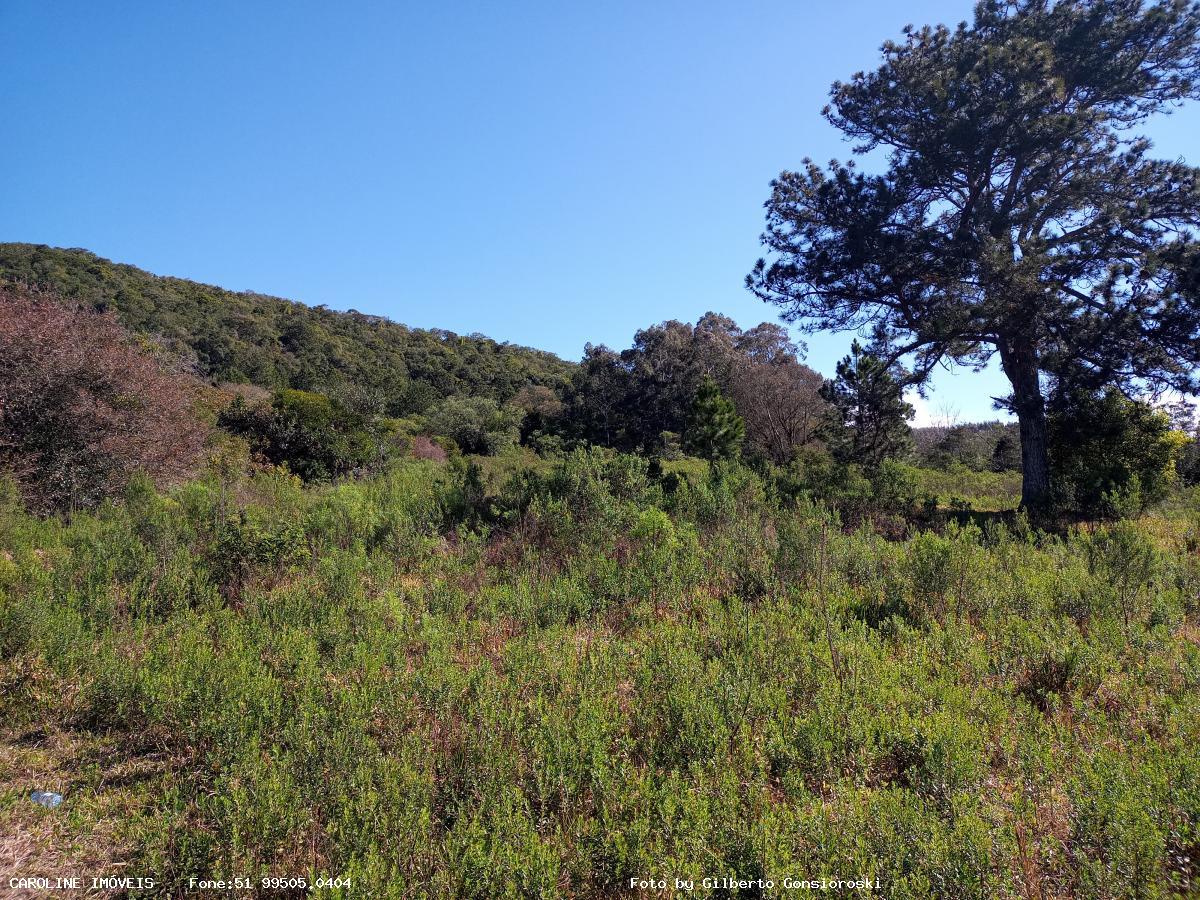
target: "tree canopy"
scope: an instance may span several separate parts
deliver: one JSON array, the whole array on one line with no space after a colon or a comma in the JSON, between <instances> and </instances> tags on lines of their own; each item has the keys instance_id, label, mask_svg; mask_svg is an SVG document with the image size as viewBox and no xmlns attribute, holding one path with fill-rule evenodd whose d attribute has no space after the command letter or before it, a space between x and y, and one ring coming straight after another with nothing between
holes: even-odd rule
<instances>
[{"instance_id":1,"label":"tree canopy","mask_svg":"<svg viewBox=\"0 0 1200 900\"><path fill-rule=\"evenodd\" d=\"M1179 0L1148 4L1138 0L985 0L977 5L973 24L907 29L904 41L884 43L882 66L833 85L825 118L858 143L856 152L888 151L882 174L864 174L851 162L782 173L773 183L763 240L768 252L746 279L751 290L811 330L877 329L889 339L892 358L911 357L914 381L924 378L943 359L980 367L996 353L1014 391L1005 399L1021 423L1025 505L1039 508L1050 496L1044 379L1061 390L1114 384L1131 391L1153 384L1195 391L1194 367L1200 362L1200 243L1200 193L1196 169L1182 162L1154 159L1137 129L1149 116L1197 94L1199 8Z\"/></svg>"},{"instance_id":2,"label":"tree canopy","mask_svg":"<svg viewBox=\"0 0 1200 900\"><path fill-rule=\"evenodd\" d=\"M200 459L208 431L195 410L201 399L200 384L185 374L169 371L147 346L139 346L110 316L71 306L54 297L0 286L0 471L12 472L29 507L40 512L90 507L120 492L138 471L164 482L184 477Z\"/></svg>"},{"instance_id":3,"label":"tree canopy","mask_svg":"<svg viewBox=\"0 0 1200 900\"><path fill-rule=\"evenodd\" d=\"M638 331L631 347L618 353L603 346L588 346L582 366L576 374L564 413L569 428L579 437L610 446L654 452L663 448L664 434L677 436L687 432L694 402L706 379L711 379L720 393L731 399L744 424L746 447L751 456L787 464L798 449L814 439L828 407L818 394L823 379L799 360L800 349L781 326L769 322L744 330L727 317L709 311L694 326L672 320Z\"/></svg>"}]
</instances>

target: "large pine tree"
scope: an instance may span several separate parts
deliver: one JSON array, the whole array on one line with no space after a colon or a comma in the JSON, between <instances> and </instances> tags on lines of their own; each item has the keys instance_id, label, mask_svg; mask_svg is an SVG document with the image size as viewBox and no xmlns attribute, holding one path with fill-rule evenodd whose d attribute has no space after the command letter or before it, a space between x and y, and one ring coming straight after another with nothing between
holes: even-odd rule
<instances>
[{"instance_id":1,"label":"large pine tree","mask_svg":"<svg viewBox=\"0 0 1200 900\"><path fill-rule=\"evenodd\" d=\"M850 163L783 173L773 182L763 240L769 254L747 278L748 287L810 330L883 328L894 341L893 356L911 358L914 379L924 378L943 359L979 366L996 354L1013 390L1007 401L1021 424L1024 505L1040 508L1049 496L1044 380L1087 387L1113 383L1134 391L1150 382L1195 391L1194 367L1200 362L1200 249L1194 232L1200 221L1198 170L1182 162L1155 160L1137 129L1150 115L1197 94L1199 7L1177 0L1148 4L1140 0L982 0L971 26L906 29L905 41L884 43L882 67L833 86L826 119L859 142L856 152L888 151L883 174L864 175Z\"/></svg>"}]
</instances>

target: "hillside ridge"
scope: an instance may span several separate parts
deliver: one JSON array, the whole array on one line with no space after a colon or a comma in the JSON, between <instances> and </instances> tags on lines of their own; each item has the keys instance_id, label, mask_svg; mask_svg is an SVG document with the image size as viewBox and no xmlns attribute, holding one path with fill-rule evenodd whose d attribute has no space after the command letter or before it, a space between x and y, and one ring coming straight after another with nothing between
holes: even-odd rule
<instances>
[{"instance_id":1,"label":"hillside ridge","mask_svg":"<svg viewBox=\"0 0 1200 900\"><path fill-rule=\"evenodd\" d=\"M12 242L0 244L0 281L33 284L97 309L110 310L130 331L156 336L193 371L215 382L246 382L272 389L287 387L354 396L358 402L390 415L418 414L445 397L463 394L506 401L528 385L563 386L576 366L550 352L494 340L478 334L465 336L443 329L419 329L355 310L339 311L254 291L234 291L196 281L152 273L129 264L114 262L85 249Z\"/></svg>"}]
</instances>

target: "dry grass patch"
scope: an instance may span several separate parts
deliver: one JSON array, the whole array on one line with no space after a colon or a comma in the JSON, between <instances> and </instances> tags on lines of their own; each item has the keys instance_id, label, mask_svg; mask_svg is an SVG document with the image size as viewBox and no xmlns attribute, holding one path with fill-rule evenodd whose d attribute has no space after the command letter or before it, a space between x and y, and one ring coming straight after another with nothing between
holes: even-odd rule
<instances>
[{"instance_id":1,"label":"dry grass patch","mask_svg":"<svg viewBox=\"0 0 1200 900\"><path fill-rule=\"evenodd\" d=\"M92 877L149 874L130 871L140 824L152 814L169 769L165 753L130 752L119 736L94 736L52 727L0 731L0 873L5 890L11 877L82 877L87 885ZM35 789L63 794L64 801L53 810L33 803L30 795ZM87 896L108 896L111 892L88 890Z\"/></svg>"}]
</instances>

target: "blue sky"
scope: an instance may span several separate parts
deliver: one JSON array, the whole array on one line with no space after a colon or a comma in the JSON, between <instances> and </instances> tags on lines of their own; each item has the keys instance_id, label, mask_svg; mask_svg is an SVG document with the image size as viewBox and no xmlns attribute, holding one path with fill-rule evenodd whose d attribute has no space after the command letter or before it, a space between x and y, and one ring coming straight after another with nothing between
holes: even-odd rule
<instances>
[{"instance_id":1,"label":"blue sky","mask_svg":"<svg viewBox=\"0 0 1200 900\"><path fill-rule=\"evenodd\" d=\"M801 2L386 3L318 2L95 3L6 0L0 7L0 77L8 87L7 136L0 146L6 189L0 207L0 239L83 247L151 271L380 314L411 325L482 333L578 359L586 341L624 348L637 328L669 318L691 321L712 308L748 327L776 313L744 290L742 280L756 258L769 179L805 158L847 157L850 147L818 115L832 81L876 65L879 45L909 23L956 22L971 15L968 0ZM1006 389L999 373L938 373L922 417L994 418L989 397ZM1188 107L1147 129L1162 156L1194 155L1200 112ZM849 345L849 334L809 336L809 364L828 374Z\"/></svg>"}]
</instances>

